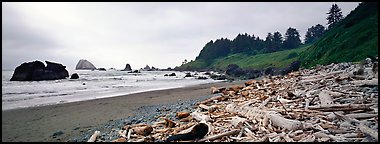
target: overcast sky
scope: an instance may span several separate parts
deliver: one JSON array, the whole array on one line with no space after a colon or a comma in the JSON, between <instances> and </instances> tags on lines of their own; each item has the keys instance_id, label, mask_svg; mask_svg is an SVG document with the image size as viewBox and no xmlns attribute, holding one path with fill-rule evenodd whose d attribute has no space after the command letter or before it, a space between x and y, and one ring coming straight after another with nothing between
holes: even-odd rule
<instances>
[{"instance_id":1,"label":"overcast sky","mask_svg":"<svg viewBox=\"0 0 380 144\"><path fill-rule=\"evenodd\" d=\"M129 2L123 3L102 3L98 2L88 3L55 3L48 3L2 2L2 69L13 69L22 63L37 60L43 61L48 60L66 65L68 69L74 69L79 59L87 59L97 67L123 69L126 63L130 64L133 69L138 69L146 65L163 68L179 66L184 59L194 60L205 44L211 40L226 38L233 39L240 33L249 33L264 39L268 32L279 31L283 36L289 27L296 28L303 38L309 27L319 24L326 26L327 13L334 2L324 2L312 3L308 2L298 3L292 2L282 3L278 2L224 3L219 2L163 3L133 3ZM337 2L342 11L344 16L358 6L358 2Z\"/></svg>"}]
</instances>

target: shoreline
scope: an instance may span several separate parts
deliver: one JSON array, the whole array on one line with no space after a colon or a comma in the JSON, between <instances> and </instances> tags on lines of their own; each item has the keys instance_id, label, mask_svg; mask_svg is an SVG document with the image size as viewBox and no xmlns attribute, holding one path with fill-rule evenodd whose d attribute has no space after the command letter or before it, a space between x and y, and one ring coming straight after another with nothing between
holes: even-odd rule
<instances>
[{"instance_id":1,"label":"shoreline","mask_svg":"<svg viewBox=\"0 0 380 144\"><path fill-rule=\"evenodd\" d=\"M65 141L71 137L79 135L89 130L90 127L94 127L117 119L126 118L133 115L133 112L140 107L149 105L175 103L179 100L186 100L195 99L203 96L210 95L210 87L225 87L235 85L242 85L246 81L236 81L232 82L220 82L196 85L177 88L151 91L137 93L118 96L91 100L65 103L59 104L7 110L2 111L2 141ZM52 137L52 135L57 135L59 132L59 136Z\"/></svg>"}]
</instances>

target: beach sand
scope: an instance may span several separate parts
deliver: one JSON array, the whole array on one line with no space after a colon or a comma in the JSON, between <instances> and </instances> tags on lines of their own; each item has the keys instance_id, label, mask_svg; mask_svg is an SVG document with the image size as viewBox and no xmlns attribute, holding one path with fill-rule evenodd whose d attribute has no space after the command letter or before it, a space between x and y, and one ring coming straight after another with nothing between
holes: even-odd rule
<instances>
[{"instance_id":1,"label":"beach sand","mask_svg":"<svg viewBox=\"0 0 380 144\"><path fill-rule=\"evenodd\" d=\"M245 81L237 81L233 82L222 82L171 89L146 92L115 97L84 101L37 107L10 110L2 111L2 142L13 141L66 141L71 137L76 136L84 132L87 132L88 128L100 125L109 121L133 116L133 111L142 106L148 105L172 103L178 101L179 99L184 100L193 99L210 94L210 87L226 87L234 85L243 85ZM64 133L64 134L56 136L53 140L52 136L54 133L60 131Z\"/></svg>"}]
</instances>

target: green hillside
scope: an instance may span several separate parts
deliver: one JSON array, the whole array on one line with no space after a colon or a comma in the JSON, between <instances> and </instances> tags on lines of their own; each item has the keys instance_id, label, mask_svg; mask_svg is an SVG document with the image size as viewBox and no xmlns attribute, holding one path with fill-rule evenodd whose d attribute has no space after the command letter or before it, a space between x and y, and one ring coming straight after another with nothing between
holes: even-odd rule
<instances>
[{"instance_id":1,"label":"green hillside","mask_svg":"<svg viewBox=\"0 0 380 144\"><path fill-rule=\"evenodd\" d=\"M244 54L237 54L231 55L227 57L218 59L214 62L213 66L217 68L223 69L227 67L230 64L236 64L243 68L247 68L264 69L271 66L274 67L280 68L284 68L294 61L298 59L301 52L302 52L309 47L307 46L299 48L296 49L286 50L270 53L263 54L259 54L251 56Z\"/></svg>"},{"instance_id":2,"label":"green hillside","mask_svg":"<svg viewBox=\"0 0 380 144\"><path fill-rule=\"evenodd\" d=\"M362 3L344 19L338 23L334 28L330 30L318 41L311 46L305 51L301 54L300 59L303 67L310 67L319 64L326 65L324 64L343 62L352 62L359 61L365 59L367 55L376 56L378 55L378 8L377 3Z\"/></svg>"},{"instance_id":3,"label":"green hillside","mask_svg":"<svg viewBox=\"0 0 380 144\"><path fill-rule=\"evenodd\" d=\"M271 53L253 55L249 55L240 53L227 56L228 57L221 58L214 60L208 67L205 61L198 60L190 62L185 65L182 66L182 68L187 69L195 69L200 70L205 69L203 70L209 69L222 70L226 68L229 64L236 64L243 68L248 68L263 69L272 66L272 67L283 68L290 64L292 62L298 59L300 54L310 46L305 46L303 47L289 50L285 50Z\"/></svg>"},{"instance_id":4,"label":"green hillside","mask_svg":"<svg viewBox=\"0 0 380 144\"><path fill-rule=\"evenodd\" d=\"M239 53L229 53L227 48L219 46L215 46L216 44L220 45L231 41L224 39L218 43L209 42L202 50L201 53L196 60L180 66L177 70L218 70L223 71L230 64L236 64L243 68L266 69L264 68L271 67L283 68L296 60L301 60L301 67L305 67L308 68L320 64L324 65L326 64L342 62L354 62L364 60L368 55L373 56L378 56L378 7L376 2L374 3L362 3L348 15L320 37L317 41L309 45L304 45L295 49L287 49L270 53L266 52L260 52L260 50L251 48ZM243 40L239 41L233 40L234 44L243 46L250 45L243 43L242 45ZM225 50L222 54L217 55L221 50ZM260 43L260 40L256 42ZM250 38L248 34L248 39Z\"/></svg>"}]
</instances>

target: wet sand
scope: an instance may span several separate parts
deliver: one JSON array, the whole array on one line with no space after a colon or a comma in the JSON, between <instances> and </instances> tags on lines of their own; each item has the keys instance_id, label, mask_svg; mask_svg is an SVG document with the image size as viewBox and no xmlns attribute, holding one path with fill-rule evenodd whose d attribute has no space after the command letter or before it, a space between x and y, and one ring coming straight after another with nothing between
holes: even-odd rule
<instances>
[{"instance_id":1,"label":"wet sand","mask_svg":"<svg viewBox=\"0 0 380 144\"><path fill-rule=\"evenodd\" d=\"M222 82L210 84L205 84L180 88L153 91L100 99L45 106L10 110L2 111L2 142L13 141L58 141L64 141L73 136L78 135L86 131L90 127L98 126L109 121L128 117L133 115L133 111L138 108L145 105L162 104L177 102L179 99L184 100L192 99L207 95L210 95L210 87L227 87L233 85L243 85L245 81L237 81L233 82ZM56 138L52 138L53 133L61 131L65 134L56 136Z\"/></svg>"}]
</instances>

